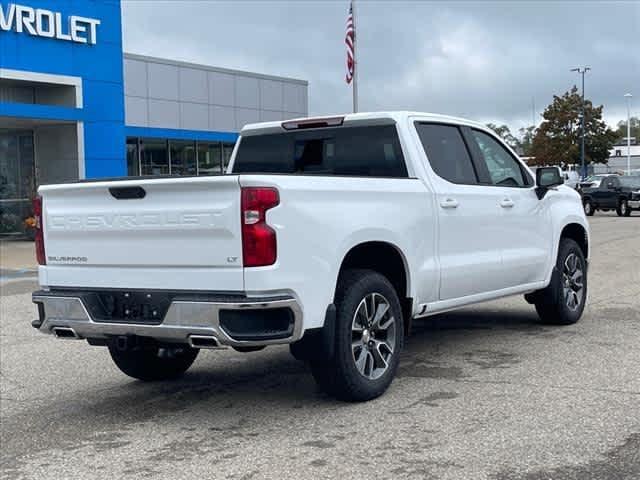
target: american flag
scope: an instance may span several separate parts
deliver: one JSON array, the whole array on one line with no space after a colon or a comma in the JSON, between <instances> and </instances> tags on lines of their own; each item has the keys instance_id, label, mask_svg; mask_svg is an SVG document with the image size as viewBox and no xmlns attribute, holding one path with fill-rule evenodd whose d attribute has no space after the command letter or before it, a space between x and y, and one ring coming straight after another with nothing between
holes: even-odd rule
<instances>
[{"instance_id":1,"label":"american flag","mask_svg":"<svg viewBox=\"0 0 640 480\"><path fill-rule=\"evenodd\" d=\"M351 2L347 19L345 43L347 47L347 60L346 64L347 68L346 79L347 84L351 83L353 79L355 66L354 63L354 45L355 31L353 19L353 6Z\"/></svg>"}]
</instances>

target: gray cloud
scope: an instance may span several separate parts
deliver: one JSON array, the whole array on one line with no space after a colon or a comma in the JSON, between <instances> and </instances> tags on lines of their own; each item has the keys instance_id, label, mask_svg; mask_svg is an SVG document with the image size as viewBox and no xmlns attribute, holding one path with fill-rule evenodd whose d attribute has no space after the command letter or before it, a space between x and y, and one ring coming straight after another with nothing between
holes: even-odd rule
<instances>
[{"instance_id":1,"label":"gray cloud","mask_svg":"<svg viewBox=\"0 0 640 480\"><path fill-rule=\"evenodd\" d=\"M532 123L532 100L538 116L555 94L560 94L579 81L578 75L569 71L575 65L588 65L593 69L587 76L587 97L604 106L605 118L610 124L627 117L623 93L634 93L633 114L640 115L640 2L546 2L457 2L371 1L357 0L357 24L361 110L409 109L463 116L482 121L505 122L515 129ZM351 91L344 82L344 28L348 1L181 1L123 0L125 50L132 52L310 80L310 114L326 114L349 111L351 107Z\"/></svg>"}]
</instances>

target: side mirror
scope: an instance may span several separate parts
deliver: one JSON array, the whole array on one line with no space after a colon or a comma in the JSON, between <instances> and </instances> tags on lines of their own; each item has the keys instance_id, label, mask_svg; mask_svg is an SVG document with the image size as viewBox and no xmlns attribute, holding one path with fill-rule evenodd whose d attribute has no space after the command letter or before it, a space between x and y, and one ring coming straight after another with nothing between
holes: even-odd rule
<instances>
[{"instance_id":1,"label":"side mirror","mask_svg":"<svg viewBox=\"0 0 640 480\"><path fill-rule=\"evenodd\" d=\"M541 167L536 170L536 192L538 199L542 199L550 188L556 187L564 184L561 171L558 167Z\"/></svg>"}]
</instances>

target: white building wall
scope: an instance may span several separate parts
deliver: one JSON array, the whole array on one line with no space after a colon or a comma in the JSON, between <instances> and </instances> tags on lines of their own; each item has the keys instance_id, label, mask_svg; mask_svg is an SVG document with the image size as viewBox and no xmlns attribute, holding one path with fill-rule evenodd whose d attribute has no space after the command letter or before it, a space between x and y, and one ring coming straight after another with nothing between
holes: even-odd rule
<instances>
[{"instance_id":1,"label":"white building wall","mask_svg":"<svg viewBox=\"0 0 640 480\"><path fill-rule=\"evenodd\" d=\"M126 125L130 126L209 131L238 132L245 124L262 121L283 120L308 115L308 83L304 81L184 63L129 54L125 54L124 63L125 111Z\"/></svg>"},{"instance_id":2,"label":"white building wall","mask_svg":"<svg viewBox=\"0 0 640 480\"><path fill-rule=\"evenodd\" d=\"M622 145L616 145L610 150L609 154L610 158L615 158L624 157L626 158L628 150L627 145L626 144ZM631 144L629 150L630 156L640 156L640 145Z\"/></svg>"}]
</instances>

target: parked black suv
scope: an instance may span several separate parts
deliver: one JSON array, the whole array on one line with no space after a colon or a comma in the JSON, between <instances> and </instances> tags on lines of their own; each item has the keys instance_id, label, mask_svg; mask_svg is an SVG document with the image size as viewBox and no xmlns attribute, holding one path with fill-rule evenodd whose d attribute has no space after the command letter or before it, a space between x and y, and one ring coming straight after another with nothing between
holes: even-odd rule
<instances>
[{"instance_id":1,"label":"parked black suv","mask_svg":"<svg viewBox=\"0 0 640 480\"><path fill-rule=\"evenodd\" d=\"M632 210L640 210L640 176L608 176L596 187L587 187L582 190L582 198L585 214L589 216L593 215L596 210L601 210L606 211L615 209L619 216L630 216Z\"/></svg>"}]
</instances>

